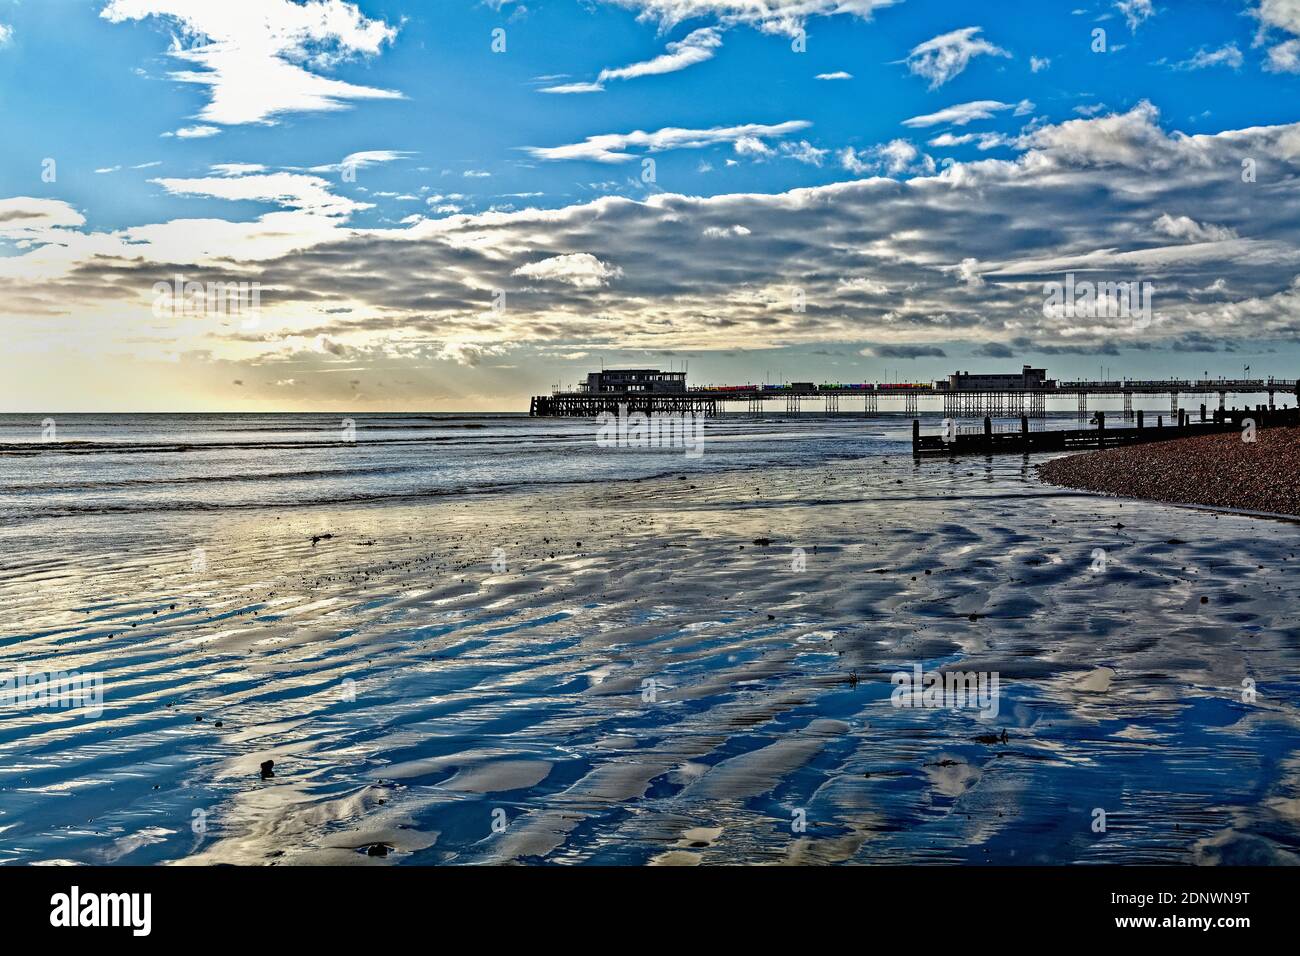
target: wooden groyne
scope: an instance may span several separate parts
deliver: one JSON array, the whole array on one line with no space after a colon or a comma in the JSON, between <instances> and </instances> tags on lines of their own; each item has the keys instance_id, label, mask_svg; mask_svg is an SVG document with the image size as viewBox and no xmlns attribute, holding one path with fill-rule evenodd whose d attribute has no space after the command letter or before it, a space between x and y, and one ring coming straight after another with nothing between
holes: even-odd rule
<instances>
[{"instance_id":1,"label":"wooden groyne","mask_svg":"<svg viewBox=\"0 0 1300 956\"><path fill-rule=\"evenodd\" d=\"M1022 415L1018 428L995 427L991 417L984 418L982 430L959 429L951 426L939 435L922 435L920 419L913 419L912 447L914 456L978 454L1023 454L1041 452L1082 451L1094 449L1165 441L1196 435L1224 432L1245 432L1252 422L1256 429L1300 425L1300 409L1272 409L1262 405L1249 409L1216 410L1207 416L1206 405L1201 405L1199 420L1193 421L1190 414L1183 409L1168 425L1160 415L1154 427L1145 423L1143 411L1137 411L1137 427L1108 428L1104 412L1096 412L1096 428L1031 431L1029 417Z\"/></svg>"}]
</instances>

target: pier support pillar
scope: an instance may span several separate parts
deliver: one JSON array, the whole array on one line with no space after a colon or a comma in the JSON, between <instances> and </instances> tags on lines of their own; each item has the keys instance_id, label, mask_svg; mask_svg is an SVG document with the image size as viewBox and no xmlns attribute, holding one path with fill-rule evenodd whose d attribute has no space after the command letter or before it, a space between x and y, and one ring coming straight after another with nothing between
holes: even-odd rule
<instances>
[{"instance_id":1,"label":"pier support pillar","mask_svg":"<svg viewBox=\"0 0 1300 956\"><path fill-rule=\"evenodd\" d=\"M1132 392L1126 390L1123 394L1123 405L1124 417L1127 422L1133 420L1132 396Z\"/></svg>"},{"instance_id":2,"label":"pier support pillar","mask_svg":"<svg viewBox=\"0 0 1300 956\"><path fill-rule=\"evenodd\" d=\"M1088 415L1087 408L1087 393L1083 392L1078 392L1078 409L1077 416L1080 421L1085 421Z\"/></svg>"},{"instance_id":3,"label":"pier support pillar","mask_svg":"<svg viewBox=\"0 0 1300 956\"><path fill-rule=\"evenodd\" d=\"M915 415L918 411L918 397L916 393L908 391L905 395L905 409L906 413Z\"/></svg>"}]
</instances>

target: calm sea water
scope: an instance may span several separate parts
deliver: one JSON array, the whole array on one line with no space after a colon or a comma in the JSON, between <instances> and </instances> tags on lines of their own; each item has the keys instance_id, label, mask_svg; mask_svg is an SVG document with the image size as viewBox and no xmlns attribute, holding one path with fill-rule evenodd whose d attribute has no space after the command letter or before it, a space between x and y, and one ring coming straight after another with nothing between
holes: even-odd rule
<instances>
[{"instance_id":1,"label":"calm sea water","mask_svg":"<svg viewBox=\"0 0 1300 956\"><path fill-rule=\"evenodd\" d=\"M603 482L680 472L715 471L811 464L833 459L907 452L910 448L910 419L902 415L864 417L772 416L756 419L738 415L707 421L702 456L689 458L683 449L611 449L598 446L595 422L578 419L534 419L523 415L339 414L204 414L0 415L0 521L11 522L75 515L321 505L472 492L542 484ZM1074 426L1074 418L1048 419L1046 427ZM348 419L355 425L355 442L344 431ZM938 416L930 416L926 428L938 428Z\"/></svg>"}]
</instances>

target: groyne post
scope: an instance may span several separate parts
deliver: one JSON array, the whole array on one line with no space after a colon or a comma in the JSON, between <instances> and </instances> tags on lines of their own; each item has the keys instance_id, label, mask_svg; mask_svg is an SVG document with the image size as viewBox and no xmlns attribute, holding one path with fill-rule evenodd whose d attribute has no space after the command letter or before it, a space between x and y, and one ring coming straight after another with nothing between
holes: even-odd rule
<instances>
[{"instance_id":1,"label":"groyne post","mask_svg":"<svg viewBox=\"0 0 1300 956\"><path fill-rule=\"evenodd\" d=\"M1139 430L1144 428L1144 414L1143 410L1138 410L1136 413L1136 426Z\"/></svg>"},{"instance_id":2,"label":"groyne post","mask_svg":"<svg viewBox=\"0 0 1300 956\"><path fill-rule=\"evenodd\" d=\"M1104 447L1105 427L1105 412L1100 410L1096 413L1098 437L1097 441L1099 449Z\"/></svg>"}]
</instances>

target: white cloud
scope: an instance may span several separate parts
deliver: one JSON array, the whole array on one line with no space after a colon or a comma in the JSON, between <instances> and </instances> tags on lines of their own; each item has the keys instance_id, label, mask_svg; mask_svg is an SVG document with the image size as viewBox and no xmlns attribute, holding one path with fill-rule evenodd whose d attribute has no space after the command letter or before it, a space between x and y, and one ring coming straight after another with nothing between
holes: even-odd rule
<instances>
[{"instance_id":1,"label":"white cloud","mask_svg":"<svg viewBox=\"0 0 1300 956\"><path fill-rule=\"evenodd\" d=\"M319 177L293 173L276 173L235 176L227 175L199 178L162 178L149 180L174 195L194 195L236 201L256 201L325 216L345 216L356 210L371 208L371 204L361 203L333 194L327 181Z\"/></svg>"},{"instance_id":2,"label":"white cloud","mask_svg":"<svg viewBox=\"0 0 1300 956\"><path fill-rule=\"evenodd\" d=\"M346 156L338 164L314 166L309 169L310 172L333 172L348 169L360 170L375 165L392 162L401 159L411 157L413 153L405 151L383 150L373 150L355 152Z\"/></svg>"},{"instance_id":3,"label":"white cloud","mask_svg":"<svg viewBox=\"0 0 1300 956\"><path fill-rule=\"evenodd\" d=\"M924 128L943 124L964 126L975 120L991 119L996 112L1012 109L1014 105L992 100L984 100L955 105L931 114L913 117L903 121L903 125L910 128Z\"/></svg>"},{"instance_id":4,"label":"white cloud","mask_svg":"<svg viewBox=\"0 0 1300 956\"><path fill-rule=\"evenodd\" d=\"M1300 40L1292 39L1283 42L1274 46L1269 49L1269 59L1266 67L1270 72L1300 73Z\"/></svg>"},{"instance_id":5,"label":"white cloud","mask_svg":"<svg viewBox=\"0 0 1300 956\"><path fill-rule=\"evenodd\" d=\"M1173 69L1184 70L1197 70L1219 65L1225 65L1237 70L1243 65L1243 55L1235 42L1223 46L1216 50L1211 51L1201 48L1190 58L1173 65Z\"/></svg>"},{"instance_id":6,"label":"white cloud","mask_svg":"<svg viewBox=\"0 0 1300 956\"><path fill-rule=\"evenodd\" d=\"M45 198L17 197L8 199L0 199L0 238L16 240L57 241L56 237L59 230L71 229L85 225L84 217L65 202Z\"/></svg>"},{"instance_id":7,"label":"white cloud","mask_svg":"<svg viewBox=\"0 0 1300 956\"><path fill-rule=\"evenodd\" d=\"M112 23L156 17L166 19L178 30L168 55L197 67L169 74L174 80L208 86L211 98L197 116L208 123L227 125L275 122L278 115L293 112L342 109L350 99L400 98L401 93L352 84L313 72L356 55L377 55L385 43L392 41L398 31L381 20L364 17L355 4L339 0L311 0L305 4L283 0L108 0L99 15Z\"/></svg>"},{"instance_id":8,"label":"white cloud","mask_svg":"<svg viewBox=\"0 0 1300 956\"><path fill-rule=\"evenodd\" d=\"M1155 15L1155 10L1153 6L1153 0L1118 0L1113 4L1124 16L1131 31L1135 32L1138 26Z\"/></svg>"},{"instance_id":9,"label":"white cloud","mask_svg":"<svg viewBox=\"0 0 1300 956\"><path fill-rule=\"evenodd\" d=\"M853 75L845 71L837 71L835 72L816 74L815 79L826 81L849 80L853 79Z\"/></svg>"},{"instance_id":10,"label":"white cloud","mask_svg":"<svg viewBox=\"0 0 1300 956\"><path fill-rule=\"evenodd\" d=\"M552 147L523 147L533 158L545 160L582 160L609 163L628 162L636 156L627 151L634 148L654 152L675 149L699 148L722 143L732 143L738 152L760 152L754 144L770 152L763 139L776 138L810 127L808 121L789 121L774 125L751 124L729 127L716 127L704 130L673 128L666 128L654 132L636 131L624 134L606 134L590 136L583 142Z\"/></svg>"},{"instance_id":11,"label":"white cloud","mask_svg":"<svg viewBox=\"0 0 1300 956\"><path fill-rule=\"evenodd\" d=\"M762 140L753 136L741 136L734 141L733 147L735 152L740 155L763 157L772 155L773 149Z\"/></svg>"},{"instance_id":12,"label":"white cloud","mask_svg":"<svg viewBox=\"0 0 1300 956\"><path fill-rule=\"evenodd\" d=\"M780 144L781 153L789 158L814 166L821 167L824 159L829 150L815 147L806 140L801 140L797 143L785 142Z\"/></svg>"},{"instance_id":13,"label":"white cloud","mask_svg":"<svg viewBox=\"0 0 1300 956\"><path fill-rule=\"evenodd\" d=\"M740 25L751 26L764 32L794 36L801 30L809 17L847 14L868 20L875 10L891 6L903 0L603 0L607 3L639 11L641 18L656 21L665 30L688 20L703 17L712 17L725 27Z\"/></svg>"},{"instance_id":14,"label":"white cloud","mask_svg":"<svg viewBox=\"0 0 1300 956\"><path fill-rule=\"evenodd\" d=\"M560 282L582 288L596 288L606 285L613 279L622 275L622 269L610 266L589 253L575 253L555 256L519 267L512 272L513 276Z\"/></svg>"},{"instance_id":15,"label":"white cloud","mask_svg":"<svg viewBox=\"0 0 1300 956\"><path fill-rule=\"evenodd\" d=\"M921 153L915 145L904 139L897 139L860 151L846 146L839 154L841 167L856 175L883 172L889 175L933 173L935 166L933 159L929 156Z\"/></svg>"},{"instance_id":16,"label":"white cloud","mask_svg":"<svg viewBox=\"0 0 1300 956\"><path fill-rule=\"evenodd\" d=\"M0 46L4 46L11 41L13 34L13 28L0 22Z\"/></svg>"},{"instance_id":17,"label":"white cloud","mask_svg":"<svg viewBox=\"0 0 1300 956\"><path fill-rule=\"evenodd\" d=\"M1232 229L1207 223L1199 223L1187 216L1174 217L1165 212L1153 223L1153 227L1158 233L1172 238L1183 239L1193 242L1220 242L1238 238L1237 232Z\"/></svg>"},{"instance_id":18,"label":"white cloud","mask_svg":"<svg viewBox=\"0 0 1300 956\"><path fill-rule=\"evenodd\" d=\"M588 82L575 82L573 83L561 84L542 88L539 92L551 94L577 94L599 92L604 92L604 87L600 83Z\"/></svg>"},{"instance_id":19,"label":"white cloud","mask_svg":"<svg viewBox=\"0 0 1300 956\"><path fill-rule=\"evenodd\" d=\"M960 135L956 135L949 133L943 133L928 141L928 145L935 148L946 148L975 143L980 150L985 151L1001 146L1011 146L1017 142L1012 138L999 133L971 133Z\"/></svg>"},{"instance_id":20,"label":"white cloud","mask_svg":"<svg viewBox=\"0 0 1300 956\"><path fill-rule=\"evenodd\" d=\"M1050 68L1052 62L1050 58L1043 57L1031 56L1030 59L1031 73L1038 73L1046 70Z\"/></svg>"},{"instance_id":21,"label":"white cloud","mask_svg":"<svg viewBox=\"0 0 1300 956\"><path fill-rule=\"evenodd\" d=\"M650 60L619 68L601 70L598 82L630 79L679 71L713 58L715 50L722 45L720 31L714 27L704 27L693 31L681 40L667 44L668 52Z\"/></svg>"},{"instance_id":22,"label":"white cloud","mask_svg":"<svg viewBox=\"0 0 1300 956\"><path fill-rule=\"evenodd\" d=\"M579 94L605 91L605 83L612 80L624 80L676 72L713 58L716 49L722 46L721 30L716 27L703 27L693 31L681 40L667 43L667 52L651 59L623 67L603 69L595 82L573 82L543 87L540 92L552 94Z\"/></svg>"},{"instance_id":23,"label":"white cloud","mask_svg":"<svg viewBox=\"0 0 1300 956\"><path fill-rule=\"evenodd\" d=\"M982 55L1010 57L1010 53L978 36L982 27L968 27L937 36L914 47L905 60L911 72L929 80L931 90L941 86L963 71L972 59Z\"/></svg>"},{"instance_id":24,"label":"white cloud","mask_svg":"<svg viewBox=\"0 0 1300 956\"><path fill-rule=\"evenodd\" d=\"M702 234L707 238L716 239L734 237L743 237L753 234L749 228L737 224L730 227L720 227L714 226L706 228Z\"/></svg>"},{"instance_id":25,"label":"white cloud","mask_svg":"<svg viewBox=\"0 0 1300 956\"><path fill-rule=\"evenodd\" d=\"M1295 34L1300 34L1300 0L1261 0L1259 6L1248 12L1261 21L1261 26L1266 28L1271 27Z\"/></svg>"},{"instance_id":26,"label":"white cloud","mask_svg":"<svg viewBox=\"0 0 1300 956\"><path fill-rule=\"evenodd\" d=\"M1261 0L1258 6L1247 11L1260 22L1259 34L1256 40L1257 44L1268 42L1270 31L1279 30L1300 36L1300 0ZM1269 48L1267 60L1264 67L1268 72L1289 73L1300 73L1300 40L1288 39Z\"/></svg>"},{"instance_id":27,"label":"white cloud","mask_svg":"<svg viewBox=\"0 0 1300 956\"><path fill-rule=\"evenodd\" d=\"M238 176L247 174L264 172L267 168L261 164L243 163L224 163L222 164L213 164L209 167L211 172L225 176Z\"/></svg>"},{"instance_id":28,"label":"white cloud","mask_svg":"<svg viewBox=\"0 0 1300 956\"><path fill-rule=\"evenodd\" d=\"M202 125L178 128L175 132L168 132L161 134L164 137L176 137L185 139L196 138L207 138L217 135L222 131L217 127Z\"/></svg>"}]
</instances>

